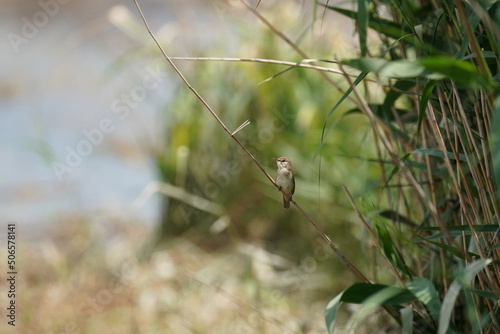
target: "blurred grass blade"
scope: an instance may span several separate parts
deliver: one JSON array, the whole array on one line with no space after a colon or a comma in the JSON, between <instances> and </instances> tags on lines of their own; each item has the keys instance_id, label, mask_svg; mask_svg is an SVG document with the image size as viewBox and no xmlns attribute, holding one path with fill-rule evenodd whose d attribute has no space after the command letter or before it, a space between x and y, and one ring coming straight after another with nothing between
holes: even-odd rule
<instances>
[{"instance_id":1,"label":"blurred grass blade","mask_svg":"<svg viewBox=\"0 0 500 334\"><path fill-rule=\"evenodd\" d=\"M333 113L340 105L350 94L352 92L352 88L350 86L334 106L328 113L326 118L328 119ZM362 72L355 80L353 84L355 86L356 86L367 76L368 72Z\"/></svg>"},{"instance_id":2,"label":"blurred grass blade","mask_svg":"<svg viewBox=\"0 0 500 334\"><path fill-rule=\"evenodd\" d=\"M382 305L387 305L386 302L397 296L399 293L399 288L394 289L393 287L386 286L388 287L383 288L372 294L363 301L360 308L349 321L346 327L348 332L358 332L357 327L358 329L359 325L365 322L370 314L372 314L375 309Z\"/></svg>"},{"instance_id":3,"label":"blurred grass blade","mask_svg":"<svg viewBox=\"0 0 500 334\"><path fill-rule=\"evenodd\" d=\"M342 61L343 64L356 68L364 72L372 72L386 77L403 78L413 78L418 77L438 80L447 78L473 89L478 89L493 90L498 89L498 84L481 74L476 67L468 62L452 57L434 57L432 58L426 58L415 61L401 60L395 60L391 61L378 58L370 58L348 59Z\"/></svg>"},{"instance_id":4,"label":"blurred grass blade","mask_svg":"<svg viewBox=\"0 0 500 334\"><path fill-rule=\"evenodd\" d=\"M410 302L415 301L416 298L411 291L402 288L378 284L356 283L345 290L330 301L327 306L325 312L325 318L327 327L330 334L334 331L335 320L337 312L342 302L349 303L370 305L367 307L371 308L374 305L399 305Z\"/></svg>"},{"instance_id":5,"label":"blurred grass blade","mask_svg":"<svg viewBox=\"0 0 500 334\"><path fill-rule=\"evenodd\" d=\"M382 224L376 224L375 228L377 229L378 237L382 247L382 249L386 257L400 270L407 276L412 276L408 269L396 247L394 245L393 240L389 232L386 227Z\"/></svg>"},{"instance_id":6,"label":"blurred grass blade","mask_svg":"<svg viewBox=\"0 0 500 334\"><path fill-rule=\"evenodd\" d=\"M340 105L350 94L353 88L349 87L339 100L329 112L326 118L328 119L333 113ZM357 86L367 75L370 72L366 71L359 74L359 75L355 80L353 84L353 86ZM399 39L395 41L385 50L384 50L380 56L380 58L384 57L393 47L399 43L401 39Z\"/></svg>"},{"instance_id":7,"label":"blurred grass blade","mask_svg":"<svg viewBox=\"0 0 500 334\"><path fill-rule=\"evenodd\" d=\"M499 225L472 225L473 228L476 233L492 233L497 231L499 227L497 226ZM451 225L446 228L451 232L466 232L466 235L470 235L470 227L467 225ZM427 231L441 231L440 227L432 226L427 226L425 227L421 227L420 230Z\"/></svg>"},{"instance_id":8,"label":"blurred grass blade","mask_svg":"<svg viewBox=\"0 0 500 334\"><path fill-rule=\"evenodd\" d=\"M451 315L454 307L455 302L460 292L461 288L460 284L458 282L454 281L449 288L447 293L443 301L440 313L439 325L438 330L438 334L447 334L448 328L449 328Z\"/></svg>"},{"instance_id":9,"label":"blurred grass blade","mask_svg":"<svg viewBox=\"0 0 500 334\"><path fill-rule=\"evenodd\" d=\"M364 72L372 72L386 77L403 78L428 77L436 79L441 79L445 77L437 73L434 73L428 70L424 67L416 62L404 60L396 60L390 61L385 59L375 58L359 58L357 59L347 59L342 61L343 64L356 68Z\"/></svg>"},{"instance_id":10,"label":"blurred grass blade","mask_svg":"<svg viewBox=\"0 0 500 334\"><path fill-rule=\"evenodd\" d=\"M407 26L404 26L396 22L369 15L368 22L368 27L383 35L396 39L404 39L408 43L418 46L424 49L438 53L441 51L435 48L431 45L427 44L415 35L413 30ZM358 14L357 12L341 8L322 4L325 7L354 20L357 20ZM425 39L431 40L432 36L425 36ZM439 40L434 42L438 45L443 41Z\"/></svg>"},{"instance_id":11,"label":"blurred grass blade","mask_svg":"<svg viewBox=\"0 0 500 334\"><path fill-rule=\"evenodd\" d=\"M452 57L446 57L442 56L440 57L435 57L417 60L417 63L425 68L429 71L441 74L452 80L462 84L472 89L479 89L492 90L495 86L499 87L492 82L489 78L481 74L475 66L469 62Z\"/></svg>"},{"instance_id":12,"label":"blurred grass blade","mask_svg":"<svg viewBox=\"0 0 500 334\"><path fill-rule=\"evenodd\" d=\"M178 187L168 183L153 181L147 185L133 203L134 207L139 208L143 207L148 200L157 192L161 193L170 197L174 198L199 210L219 216L223 215L224 211L224 207L216 203L191 193L182 187Z\"/></svg>"},{"instance_id":13,"label":"blurred grass blade","mask_svg":"<svg viewBox=\"0 0 500 334\"><path fill-rule=\"evenodd\" d=\"M481 259L475 261L462 270L462 271L455 279L451 285L443 300L440 315L438 331L438 334L446 334L450 325L451 317L456 301L462 287L467 287L479 272L489 264L492 261L488 259Z\"/></svg>"},{"instance_id":14,"label":"blurred grass blade","mask_svg":"<svg viewBox=\"0 0 500 334\"><path fill-rule=\"evenodd\" d=\"M418 149L411 152L411 154L419 153L426 154L436 157L441 158L445 158L445 153L443 153L443 151L436 149L427 148L425 149ZM459 160L463 162L467 162L467 158L466 158L465 154L460 153L458 156ZM446 152L446 156L451 160L456 160L455 155L451 152Z\"/></svg>"},{"instance_id":15,"label":"blurred grass blade","mask_svg":"<svg viewBox=\"0 0 500 334\"><path fill-rule=\"evenodd\" d=\"M380 216L388 219L395 223L400 223L405 224L409 226L413 226L416 227L417 225L416 223L404 216L393 210L384 210L378 213L379 217Z\"/></svg>"},{"instance_id":16,"label":"blurred grass blade","mask_svg":"<svg viewBox=\"0 0 500 334\"><path fill-rule=\"evenodd\" d=\"M335 323L335 319L337 312L339 308L342 303L341 298L345 291L344 291L331 300L328 304L325 311L325 318L326 324L328 331L329 334L333 334L334 330Z\"/></svg>"},{"instance_id":17,"label":"blurred grass blade","mask_svg":"<svg viewBox=\"0 0 500 334\"><path fill-rule=\"evenodd\" d=\"M358 0L358 9L356 17L359 39L361 54L362 57L365 57L367 52L367 46L366 42L367 38L367 33L369 18L368 7L371 1L363 0Z\"/></svg>"},{"instance_id":18,"label":"blurred grass blade","mask_svg":"<svg viewBox=\"0 0 500 334\"><path fill-rule=\"evenodd\" d=\"M434 320L438 322L441 306L441 302L437 291L433 283L429 280L425 278L420 277L416 277L408 282L406 286L418 299L421 302L426 306Z\"/></svg>"},{"instance_id":19,"label":"blurred grass blade","mask_svg":"<svg viewBox=\"0 0 500 334\"><path fill-rule=\"evenodd\" d=\"M500 188L500 96L495 99L493 110L493 119L490 131L491 136L492 160L492 170L496 183L497 194L496 192L497 201L500 196L499 190Z\"/></svg>"},{"instance_id":20,"label":"blurred grass blade","mask_svg":"<svg viewBox=\"0 0 500 334\"><path fill-rule=\"evenodd\" d=\"M385 299L381 301L380 305L399 305L404 303L413 301L417 298L409 291L403 288L395 287L379 284L357 283L345 290L341 298L341 301L351 303L359 304L364 302L365 300L373 295L378 293L383 290L390 293L391 297Z\"/></svg>"},{"instance_id":21,"label":"blurred grass blade","mask_svg":"<svg viewBox=\"0 0 500 334\"><path fill-rule=\"evenodd\" d=\"M480 290L476 289L467 289L470 291L478 295L492 300L496 302L500 301L500 298L496 296L493 292L489 291Z\"/></svg>"},{"instance_id":22,"label":"blurred grass blade","mask_svg":"<svg viewBox=\"0 0 500 334\"><path fill-rule=\"evenodd\" d=\"M401 80L396 82L393 86L394 89L389 90L384 100L383 105L383 110L386 115L392 115L391 108L393 108L396 101L401 95L406 94L414 94L409 91L417 83L413 80ZM396 108L396 109L401 116L401 111Z\"/></svg>"},{"instance_id":23,"label":"blurred grass blade","mask_svg":"<svg viewBox=\"0 0 500 334\"><path fill-rule=\"evenodd\" d=\"M478 323L474 325L470 332L472 334L481 334L486 332L484 330L488 323L491 322L491 318L490 314L486 314L482 316L481 319L477 319L475 320L479 322Z\"/></svg>"},{"instance_id":24,"label":"blurred grass blade","mask_svg":"<svg viewBox=\"0 0 500 334\"><path fill-rule=\"evenodd\" d=\"M488 249L488 253L498 248L500 248L500 244L498 244L492 247L493 248ZM498 234L498 231L497 232Z\"/></svg>"},{"instance_id":25,"label":"blurred grass blade","mask_svg":"<svg viewBox=\"0 0 500 334\"><path fill-rule=\"evenodd\" d=\"M392 179L396 174L399 170L399 165L395 165L397 166L394 166L387 180L384 185L383 188L386 188ZM410 157L411 153L407 153L409 154L404 155L401 159L402 162L404 162Z\"/></svg>"},{"instance_id":26,"label":"blurred grass blade","mask_svg":"<svg viewBox=\"0 0 500 334\"><path fill-rule=\"evenodd\" d=\"M419 136L423 119L424 119L425 113L429 99L436 85L437 81L435 80L430 80L425 86L422 92L422 95L419 104L419 111L417 129L417 137Z\"/></svg>"},{"instance_id":27,"label":"blurred grass blade","mask_svg":"<svg viewBox=\"0 0 500 334\"><path fill-rule=\"evenodd\" d=\"M489 259L481 259L473 262L464 269L463 270L457 277L463 287L469 287L477 274L480 271L487 266L493 261Z\"/></svg>"},{"instance_id":28,"label":"blurred grass blade","mask_svg":"<svg viewBox=\"0 0 500 334\"><path fill-rule=\"evenodd\" d=\"M402 326L402 333L405 334L412 334L413 332L413 309L412 305L410 305L400 310Z\"/></svg>"},{"instance_id":29,"label":"blurred grass blade","mask_svg":"<svg viewBox=\"0 0 500 334\"><path fill-rule=\"evenodd\" d=\"M427 238L421 238L425 241L435 245L438 247L443 249L449 253L463 260L465 259L464 256L460 250L450 245L441 243L434 241L431 240ZM478 254L471 252L467 252L467 254L471 257L480 258L479 254Z\"/></svg>"},{"instance_id":30,"label":"blurred grass blade","mask_svg":"<svg viewBox=\"0 0 500 334\"><path fill-rule=\"evenodd\" d=\"M281 75L285 74L286 72L290 71L298 66L291 66L267 78L257 83L257 86L268 82L276 78Z\"/></svg>"}]
</instances>

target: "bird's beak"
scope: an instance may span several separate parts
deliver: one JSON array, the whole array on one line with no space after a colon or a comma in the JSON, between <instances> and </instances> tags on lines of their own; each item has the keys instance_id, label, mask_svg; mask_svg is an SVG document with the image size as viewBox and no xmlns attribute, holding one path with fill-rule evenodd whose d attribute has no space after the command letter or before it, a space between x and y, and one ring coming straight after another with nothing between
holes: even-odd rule
<instances>
[{"instance_id":1,"label":"bird's beak","mask_svg":"<svg viewBox=\"0 0 500 334\"><path fill-rule=\"evenodd\" d=\"M278 158L273 158L273 160L278 161Z\"/></svg>"}]
</instances>

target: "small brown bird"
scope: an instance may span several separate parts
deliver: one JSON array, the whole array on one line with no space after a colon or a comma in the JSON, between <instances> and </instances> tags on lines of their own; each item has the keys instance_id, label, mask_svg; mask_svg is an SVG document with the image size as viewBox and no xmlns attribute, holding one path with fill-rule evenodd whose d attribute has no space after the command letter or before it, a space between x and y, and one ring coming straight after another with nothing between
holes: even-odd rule
<instances>
[{"instance_id":1,"label":"small brown bird","mask_svg":"<svg viewBox=\"0 0 500 334\"><path fill-rule=\"evenodd\" d=\"M277 162L278 168L276 182L279 187L279 189L282 193L283 197L283 205L285 209L290 209L290 202L294 193L295 187L295 182L293 172L291 166L291 162L288 158L284 157L278 158L272 158Z\"/></svg>"}]
</instances>

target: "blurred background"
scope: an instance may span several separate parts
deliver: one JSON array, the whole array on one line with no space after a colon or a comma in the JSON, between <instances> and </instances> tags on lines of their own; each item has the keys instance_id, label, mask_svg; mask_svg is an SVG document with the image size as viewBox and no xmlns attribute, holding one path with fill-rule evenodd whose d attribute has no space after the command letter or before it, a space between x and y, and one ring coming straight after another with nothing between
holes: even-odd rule
<instances>
[{"instance_id":1,"label":"blurred background","mask_svg":"<svg viewBox=\"0 0 500 334\"><path fill-rule=\"evenodd\" d=\"M116 333L324 333L324 305L342 289L356 281L296 208L283 211L280 194L223 130L167 64L141 22L133 2L105 1L90 3L44 0L37 2L4 1L0 24L3 32L0 72L0 150L2 238L5 242L8 222L17 225L19 282L18 291L18 327L13 329L0 322L0 332L87 333L101 332ZM360 205L372 209L369 192L378 185L379 172L370 167L375 148L367 138L368 124L365 117L347 111L353 107L347 102L329 118L325 117L341 95L318 71L296 68L283 73L287 66L254 62L174 60L180 70L232 131L248 119L251 123L236 135L274 178L277 169L272 157L287 156L292 160L296 179L296 199L359 268L371 268L372 257L361 246L365 236L340 186L345 183L353 195L366 194ZM296 62L304 59L239 1L140 1L152 29L170 56L258 58ZM314 59L357 57L353 22L305 1L261 1L257 11ZM329 73L328 80L347 88L344 77ZM5 267L6 250L2 245L0 266ZM6 303L5 293L0 290L0 303ZM347 2L334 2L338 6L352 6ZM377 91L371 91L373 101L377 99Z\"/></svg>"}]
</instances>

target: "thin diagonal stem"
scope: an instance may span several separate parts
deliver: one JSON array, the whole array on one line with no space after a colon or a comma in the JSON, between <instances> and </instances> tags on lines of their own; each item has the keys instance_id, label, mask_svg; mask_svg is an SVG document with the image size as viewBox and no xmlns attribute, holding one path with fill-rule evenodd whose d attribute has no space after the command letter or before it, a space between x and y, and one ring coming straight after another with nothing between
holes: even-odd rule
<instances>
[{"instance_id":1,"label":"thin diagonal stem","mask_svg":"<svg viewBox=\"0 0 500 334\"><path fill-rule=\"evenodd\" d=\"M226 126L211 107L195 89L191 85L164 50L163 48L151 30L147 21L137 1L138 0L133 0L144 23L146 28L154 41L165 58L185 84L202 103L217 121L224 130L245 152L275 187L279 189L277 184L250 152L234 135ZM326 241L331 249L335 252L349 269L359 278L366 283L370 283L370 281L345 257L331 240L303 209L294 201L292 199L292 202L306 219L307 219Z\"/></svg>"},{"instance_id":2,"label":"thin diagonal stem","mask_svg":"<svg viewBox=\"0 0 500 334\"><path fill-rule=\"evenodd\" d=\"M403 279L396 269L394 265L388 258L383 251L379 241L372 228L368 224L363 216L359 210L352 196L346 186L342 184L342 187L347 197L355 212L357 213L358 217L370 235L376 247L377 247L388 264L393 273L403 288L405 285Z\"/></svg>"},{"instance_id":3,"label":"thin diagonal stem","mask_svg":"<svg viewBox=\"0 0 500 334\"><path fill-rule=\"evenodd\" d=\"M276 188L280 189L272 178L258 162L255 158L245 146L236 138L206 101L203 98L191 85L167 54L151 30L147 21L137 1L138 0L134 0L134 2L146 27L146 28L156 44L167 61L172 67L185 84L202 103L217 121L227 134L245 151L258 167L273 184Z\"/></svg>"},{"instance_id":4,"label":"thin diagonal stem","mask_svg":"<svg viewBox=\"0 0 500 334\"><path fill-rule=\"evenodd\" d=\"M371 283L369 279L360 272L343 254L323 231L310 217L293 199L291 201L308 221L309 221L322 237L328 244L331 249L335 252L348 268L354 273L362 280L366 283Z\"/></svg>"}]
</instances>

